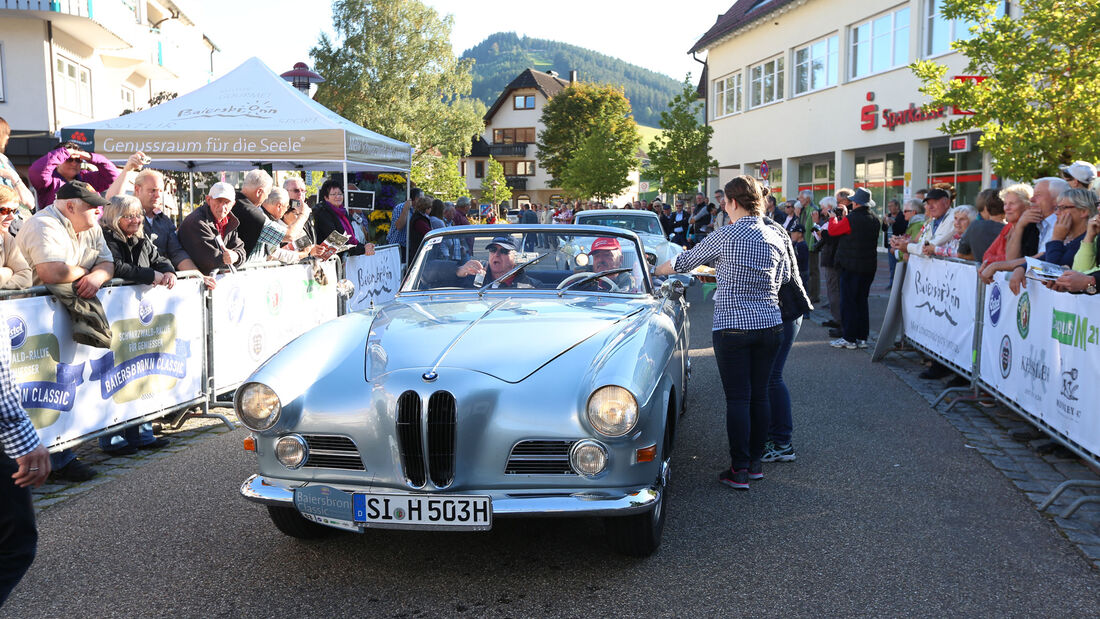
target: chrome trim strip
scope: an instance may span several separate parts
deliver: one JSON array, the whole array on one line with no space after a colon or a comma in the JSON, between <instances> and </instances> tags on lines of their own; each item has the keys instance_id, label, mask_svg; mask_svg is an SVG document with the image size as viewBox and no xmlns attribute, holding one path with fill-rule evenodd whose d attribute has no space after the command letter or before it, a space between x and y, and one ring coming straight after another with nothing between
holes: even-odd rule
<instances>
[{"instance_id":1,"label":"chrome trim strip","mask_svg":"<svg viewBox=\"0 0 1100 619\"><path fill-rule=\"evenodd\" d=\"M499 493L491 493L493 517L533 517L622 515L644 512L652 508L660 498L663 488L659 486L648 486L631 491L585 491L562 496L530 495ZM262 504L293 507L293 488L257 475L252 475L242 485L240 491L244 498ZM355 489L339 488L354 493Z\"/></svg>"}]
</instances>

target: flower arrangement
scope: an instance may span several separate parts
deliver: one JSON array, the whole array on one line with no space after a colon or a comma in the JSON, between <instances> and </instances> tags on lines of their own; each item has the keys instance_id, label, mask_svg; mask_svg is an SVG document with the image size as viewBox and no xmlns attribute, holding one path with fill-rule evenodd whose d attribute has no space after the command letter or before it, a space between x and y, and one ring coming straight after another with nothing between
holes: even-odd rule
<instances>
[{"instance_id":1,"label":"flower arrangement","mask_svg":"<svg viewBox=\"0 0 1100 619\"><path fill-rule=\"evenodd\" d=\"M386 183L404 185L406 184L406 180L404 176L394 173L381 173L377 175L377 179L379 182Z\"/></svg>"}]
</instances>

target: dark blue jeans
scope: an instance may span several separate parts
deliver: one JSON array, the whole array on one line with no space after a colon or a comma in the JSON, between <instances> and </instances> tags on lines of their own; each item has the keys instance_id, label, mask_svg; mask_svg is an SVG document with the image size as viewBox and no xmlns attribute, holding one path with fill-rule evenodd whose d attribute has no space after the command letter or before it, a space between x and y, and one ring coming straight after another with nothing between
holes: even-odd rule
<instances>
[{"instance_id":1,"label":"dark blue jeans","mask_svg":"<svg viewBox=\"0 0 1100 619\"><path fill-rule=\"evenodd\" d=\"M746 469L751 461L757 461L762 458L769 428L770 412L768 393L769 378L782 337L783 327L778 325L770 328L754 330L717 330L712 332L714 351L726 399L726 416L731 466L735 469Z\"/></svg>"},{"instance_id":2,"label":"dark blue jeans","mask_svg":"<svg viewBox=\"0 0 1100 619\"><path fill-rule=\"evenodd\" d=\"M784 322L780 344L774 361L769 379L768 392L771 416L768 434L769 439L778 444L785 445L790 443L793 429L792 412L790 393L783 379L783 370L789 353L794 342L797 338L802 322L802 316L793 320Z\"/></svg>"},{"instance_id":3,"label":"dark blue jeans","mask_svg":"<svg viewBox=\"0 0 1100 619\"><path fill-rule=\"evenodd\" d=\"M17 463L0 450L0 608L32 563L36 553L37 533L31 492L29 488L19 488L11 477L18 469Z\"/></svg>"},{"instance_id":4,"label":"dark blue jeans","mask_svg":"<svg viewBox=\"0 0 1100 619\"><path fill-rule=\"evenodd\" d=\"M841 269L840 274L840 292L842 308L842 316L843 338L851 342L868 339L869 334L869 316L868 297L874 277L874 272L862 273Z\"/></svg>"}]
</instances>

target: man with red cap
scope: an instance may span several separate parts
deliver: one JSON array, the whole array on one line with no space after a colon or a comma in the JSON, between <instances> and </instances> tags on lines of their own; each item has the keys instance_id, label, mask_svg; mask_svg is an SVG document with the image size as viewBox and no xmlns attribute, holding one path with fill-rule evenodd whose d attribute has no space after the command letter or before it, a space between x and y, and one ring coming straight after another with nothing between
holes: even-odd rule
<instances>
[{"instance_id":1,"label":"man with red cap","mask_svg":"<svg viewBox=\"0 0 1100 619\"><path fill-rule=\"evenodd\" d=\"M619 240L611 237L600 237L594 241L589 253L593 273L597 273L622 268L623 256ZM637 287L633 273L627 271L606 276L616 285L618 291L636 291ZM611 287L601 278L594 281L597 289L610 291Z\"/></svg>"}]
</instances>

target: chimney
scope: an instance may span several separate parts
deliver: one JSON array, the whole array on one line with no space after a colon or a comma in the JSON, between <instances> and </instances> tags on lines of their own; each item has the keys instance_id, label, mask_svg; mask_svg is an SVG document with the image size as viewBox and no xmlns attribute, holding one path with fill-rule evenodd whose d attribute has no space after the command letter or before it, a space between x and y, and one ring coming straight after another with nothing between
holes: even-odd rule
<instances>
[{"instance_id":1,"label":"chimney","mask_svg":"<svg viewBox=\"0 0 1100 619\"><path fill-rule=\"evenodd\" d=\"M571 70L569 73L569 83L574 85L577 81L577 70Z\"/></svg>"}]
</instances>

